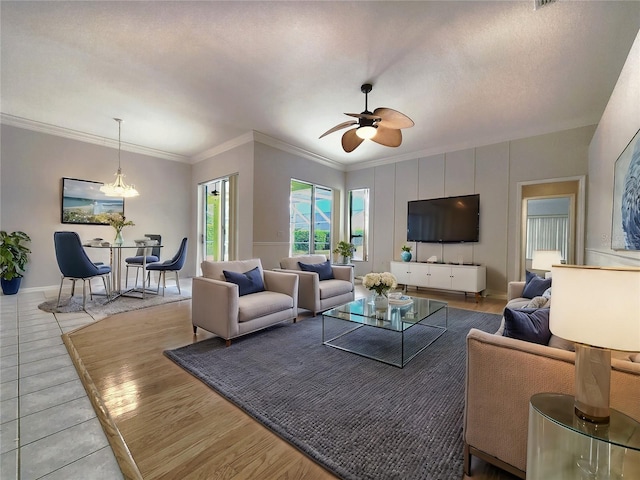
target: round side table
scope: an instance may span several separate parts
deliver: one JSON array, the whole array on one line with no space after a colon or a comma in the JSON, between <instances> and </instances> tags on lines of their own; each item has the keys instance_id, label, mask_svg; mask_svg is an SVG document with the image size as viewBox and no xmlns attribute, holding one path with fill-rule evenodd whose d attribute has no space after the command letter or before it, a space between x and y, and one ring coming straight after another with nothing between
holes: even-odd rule
<instances>
[{"instance_id":1,"label":"round side table","mask_svg":"<svg viewBox=\"0 0 640 480\"><path fill-rule=\"evenodd\" d=\"M532 396L530 402L527 453L527 480L573 479L588 480L607 479L640 479L640 422L613 409L610 413L610 422L606 424L594 424L580 419L574 412L574 396L550 393L542 393Z\"/></svg>"}]
</instances>

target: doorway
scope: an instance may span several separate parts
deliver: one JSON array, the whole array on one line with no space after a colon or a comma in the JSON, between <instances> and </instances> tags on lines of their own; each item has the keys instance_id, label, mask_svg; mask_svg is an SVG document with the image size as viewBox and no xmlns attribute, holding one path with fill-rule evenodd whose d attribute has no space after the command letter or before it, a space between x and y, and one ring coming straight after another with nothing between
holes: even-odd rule
<instances>
[{"instance_id":1,"label":"doorway","mask_svg":"<svg viewBox=\"0 0 640 480\"><path fill-rule=\"evenodd\" d=\"M199 233L200 244L198 251L198 263L205 261L226 261L235 258L236 243L232 234L235 230L235 209L234 194L236 181L234 175L209 181L199 185L200 210Z\"/></svg>"},{"instance_id":2,"label":"doorway","mask_svg":"<svg viewBox=\"0 0 640 480\"><path fill-rule=\"evenodd\" d=\"M556 179L533 182L518 182L518 202L520 213L518 217L518 230L515 278L524 279L526 269L530 270L534 250L551 250L560 251L564 263L581 265L584 260L584 243L585 191L586 176Z\"/></svg>"}]
</instances>

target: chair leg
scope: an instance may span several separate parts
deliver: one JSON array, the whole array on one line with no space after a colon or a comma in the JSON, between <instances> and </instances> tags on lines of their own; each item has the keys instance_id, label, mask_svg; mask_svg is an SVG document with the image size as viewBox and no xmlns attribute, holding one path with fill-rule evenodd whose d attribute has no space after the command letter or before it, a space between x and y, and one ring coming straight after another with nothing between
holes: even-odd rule
<instances>
[{"instance_id":1,"label":"chair leg","mask_svg":"<svg viewBox=\"0 0 640 480\"><path fill-rule=\"evenodd\" d=\"M57 302L57 307L59 307L60 303L61 294L64 278L64 276L62 276L61 279L59 291Z\"/></svg>"},{"instance_id":2,"label":"chair leg","mask_svg":"<svg viewBox=\"0 0 640 480\"><path fill-rule=\"evenodd\" d=\"M138 277L139 275L140 268L136 267L136 276L135 281L134 288L137 288Z\"/></svg>"},{"instance_id":3,"label":"chair leg","mask_svg":"<svg viewBox=\"0 0 640 480\"><path fill-rule=\"evenodd\" d=\"M108 286L107 288L107 282L106 275L103 275L102 277L105 290L105 295L106 293L107 298L110 298Z\"/></svg>"},{"instance_id":4,"label":"chair leg","mask_svg":"<svg viewBox=\"0 0 640 480\"><path fill-rule=\"evenodd\" d=\"M89 289L90 299L91 300L93 300L92 293L91 278L87 279Z\"/></svg>"},{"instance_id":5,"label":"chair leg","mask_svg":"<svg viewBox=\"0 0 640 480\"><path fill-rule=\"evenodd\" d=\"M179 281L179 273L176 269L175 273L177 289L178 289L178 293L181 294L180 286Z\"/></svg>"},{"instance_id":6,"label":"chair leg","mask_svg":"<svg viewBox=\"0 0 640 480\"><path fill-rule=\"evenodd\" d=\"M129 269L129 265L126 266L125 283L125 289L129 288L128 287L128 281L129 273L128 275Z\"/></svg>"},{"instance_id":7,"label":"chair leg","mask_svg":"<svg viewBox=\"0 0 640 480\"><path fill-rule=\"evenodd\" d=\"M165 296L166 284L166 271L162 271L163 290L163 297Z\"/></svg>"},{"instance_id":8,"label":"chair leg","mask_svg":"<svg viewBox=\"0 0 640 480\"><path fill-rule=\"evenodd\" d=\"M83 283L83 292L82 290L83 298L83 310L86 310L86 279L82 279Z\"/></svg>"}]
</instances>

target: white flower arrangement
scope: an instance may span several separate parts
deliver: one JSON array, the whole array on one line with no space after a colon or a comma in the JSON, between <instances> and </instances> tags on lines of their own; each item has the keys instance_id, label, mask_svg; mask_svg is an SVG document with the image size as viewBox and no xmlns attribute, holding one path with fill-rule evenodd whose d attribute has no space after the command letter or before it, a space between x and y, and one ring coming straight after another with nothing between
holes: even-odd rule
<instances>
[{"instance_id":1,"label":"white flower arrangement","mask_svg":"<svg viewBox=\"0 0 640 480\"><path fill-rule=\"evenodd\" d=\"M374 290L378 294L382 294L388 292L388 291L397 287L397 279L392 273L388 272L378 273L373 272L365 275L363 279L363 286L370 290Z\"/></svg>"}]
</instances>

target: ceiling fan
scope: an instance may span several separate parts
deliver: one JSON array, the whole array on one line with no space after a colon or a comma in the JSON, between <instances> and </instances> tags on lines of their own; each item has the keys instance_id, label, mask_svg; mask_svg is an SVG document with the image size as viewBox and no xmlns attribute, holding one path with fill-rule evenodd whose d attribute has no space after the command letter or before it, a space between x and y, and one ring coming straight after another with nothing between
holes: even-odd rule
<instances>
[{"instance_id":1,"label":"ceiling fan","mask_svg":"<svg viewBox=\"0 0 640 480\"><path fill-rule=\"evenodd\" d=\"M372 90L372 84L363 84L360 89L365 95L365 110L361 113L346 113L344 114L359 119L344 122L330 129L318 138L322 138L327 135L334 132L353 125L357 125L357 127L351 129L344 133L342 137L342 146L345 152L351 152L361 144L366 138L385 146L396 147L402 143L402 134L400 129L414 127L414 122L408 117L402 113L392 109L384 107L376 108L372 113L368 109L368 95Z\"/></svg>"}]
</instances>

